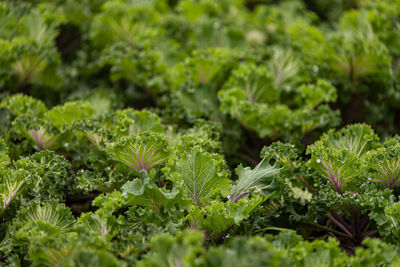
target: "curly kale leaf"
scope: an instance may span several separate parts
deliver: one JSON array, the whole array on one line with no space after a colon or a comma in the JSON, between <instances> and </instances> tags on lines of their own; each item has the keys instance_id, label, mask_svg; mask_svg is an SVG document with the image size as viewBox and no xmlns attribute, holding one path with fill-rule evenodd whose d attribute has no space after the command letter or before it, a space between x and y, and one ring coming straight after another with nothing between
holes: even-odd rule
<instances>
[{"instance_id":1,"label":"curly kale leaf","mask_svg":"<svg viewBox=\"0 0 400 267\"><path fill-rule=\"evenodd\" d=\"M120 138L117 142L108 144L106 150L107 153L120 162L137 171L144 170L148 170L166 161L167 157L169 153L169 149L167 141L163 135L157 133L145 132L138 136L133 136Z\"/></svg>"},{"instance_id":2,"label":"curly kale leaf","mask_svg":"<svg viewBox=\"0 0 400 267\"><path fill-rule=\"evenodd\" d=\"M338 193L342 194L342 188L345 183L360 175L364 169L367 152L377 147L379 139L370 127L364 124L356 124L347 127L337 132L332 130L322 136L320 140L307 148L307 153L312 155L309 165L319 173L323 177L330 181L334 185L335 189Z\"/></svg>"}]
</instances>

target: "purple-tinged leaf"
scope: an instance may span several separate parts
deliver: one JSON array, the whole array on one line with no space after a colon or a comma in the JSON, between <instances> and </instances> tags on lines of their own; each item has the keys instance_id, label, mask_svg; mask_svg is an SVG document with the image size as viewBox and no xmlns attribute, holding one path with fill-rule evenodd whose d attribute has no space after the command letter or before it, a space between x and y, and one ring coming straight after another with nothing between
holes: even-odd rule
<instances>
[{"instance_id":1,"label":"purple-tinged leaf","mask_svg":"<svg viewBox=\"0 0 400 267\"><path fill-rule=\"evenodd\" d=\"M138 171L143 170L148 170L155 166L159 165L165 161L168 155L168 146L165 138L158 134L147 134L143 136L136 136L123 139L113 144L109 144L106 149L107 153L111 154L115 159L123 163L133 169Z\"/></svg>"},{"instance_id":2,"label":"purple-tinged leaf","mask_svg":"<svg viewBox=\"0 0 400 267\"><path fill-rule=\"evenodd\" d=\"M376 170L377 170L379 174L379 178L374 181L378 182L383 183L387 189L392 189L397 186L400 182L400 159L399 157L396 161L395 159L383 161L376 164Z\"/></svg>"},{"instance_id":3,"label":"purple-tinged leaf","mask_svg":"<svg viewBox=\"0 0 400 267\"><path fill-rule=\"evenodd\" d=\"M29 134L32 138L37 146L42 150L46 150L57 140L57 136L51 135L47 133L45 129L41 127L39 130L33 130L33 129L28 131Z\"/></svg>"},{"instance_id":4,"label":"purple-tinged leaf","mask_svg":"<svg viewBox=\"0 0 400 267\"><path fill-rule=\"evenodd\" d=\"M209 198L213 192L229 187L230 180L225 177L219 177L217 168L210 154L193 151L190 155L185 155L178 161L176 166L177 170L181 175L184 187L188 192L192 200L199 206L205 202L207 198Z\"/></svg>"}]
</instances>

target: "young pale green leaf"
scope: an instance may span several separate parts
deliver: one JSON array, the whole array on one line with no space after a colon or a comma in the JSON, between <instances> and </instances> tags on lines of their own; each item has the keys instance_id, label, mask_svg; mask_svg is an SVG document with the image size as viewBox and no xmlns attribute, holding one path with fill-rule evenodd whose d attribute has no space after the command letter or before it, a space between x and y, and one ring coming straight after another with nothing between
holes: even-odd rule
<instances>
[{"instance_id":1,"label":"young pale green leaf","mask_svg":"<svg viewBox=\"0 0 400 267\"><path fill-rule=\"evenodd\" d=\"M244 168L241 165L237 167L236 172L239 178L237 182L232 189L230 196L231 201L236 202L240 199L247 196L251 190L255 189L264 190L271 186L273 182L273 177L280 172L279 168L272 166L268 163L269 158L265 158L253 169L248 167Z\"/></svg>"},{"instance_id":2,"label":"young pale green leaf","mask_svg":"<svg viewBox=\"0 0 400 267\"><path fill-rule=\"evenodd\" d=\"M160 117L153 113L145 110L139 111L131 109L126 109L115 113L117 118L115 130L119 136L128 135L138 135L143 132L148 131L162 133L164 130Z\"/></svg>"},{"instance_id":3,"label":"young pale green leaf","mask_svg":"<svg viewBox=\"0 0 400 267\"><path fill-rule=\"evenodd\" d=\"M21 94L16 94L12 96L9 96L11 97L5 99L0 103L0 107L8 109L13 113L17 115L30 115L35 116L42 117L47 110L45 104L41 101L30 96L28 96Z\"/></svg>"},{"instance_id":4,"label":"young pale green leaf","mask_svg":"<svg viewBox=\"0 0 400 267\"><path fill-rule=\"evenodd\" d=\"M375 181L383 184L386 188L390 189L394 189L400 182L400 140L397 138L391 138L386 141L383 146L374 150L368 158L368 166L370 167L371 175Z\"/></svg>"},{"instance_id":5,"label":"young pale green leaf","mask_svg":"<svg viewBox=\"0 0 400 267\"><path fill-rule=\"evenodd\" d=\"M106 152L119 161L131 168L137 171L150 169L157 165L162 164L166 159L169 153L168 143L164 136L157 133L145 132L138 136L123 137L119 141L107 145Z\"/></svg>"},{"instance_id":6,"label":"young pale green leaf","mask_svg":"<svg viewBox=\"0 0 400 267\"><path fill-rule=\"evenodd\" d=\"M86 119L90 119L94 114L94 110L92 106L88 103L79 101L73 102L68 102L61 106L57 106L47 112L48 119L52 122L53 125L61 129L70 126L76 121Z\"/></svg>"},{"instance_id":7,"label":"young pale green leaf","mask_svg":"<svg viewBox=\"0 0 400 267\"><path fill-rule=\"evenodd\" d=\"M192 227L206 231L212 239L218 238L233 225L239 225L243 220L247 219L252 212L268 198L261 195L256 195L250 199L242 199L236 202L216 202L203 208L195 207L193 208L187 218Z\"/></svg>"},{"instance_id":8,"label":"young pale green leaf","mask_svg":"<svg viewBox=\"0 0 400 267\"><path fill-rule=\"evenodd\" d=\"M187 230L181 232L175 237L168 235L158 235L151 241L152 251L144 257L142 261L139 262L138 266L143 267L165 267L180 266L185 267L194 266L195 261L199 254L204 251L203 244L204 235L200 231Z\"/></svg>"},{"instance_id":9,"label":"young pale green leaf","mask_svg":"<svg viewBox=\"0 0 400 267\"><path fill-rule=\"evenodd\" d=\"M58 204L55 202L47 202L44 204L37 202L31 202L30 207L19 217L22 222L35 224L42 223L52 225L62 230L66 230L73 224L74 220L72 216L71 211L66 207L64 205Z\"/></svg>"},{"instance_id":10,"label":"young pale green leaf","mask_svg":"<svg viewBox=\"0 0 400 267\"><path fill-rule=\"evenodd\" d=\"M321 142L322 142L324 146L331 147L338 150L345 149L351 154L355 154L359 157L363 155L367 151L375 147L379 139L370 126L365 124L355 124L337 131L331 130L321 138Z\"/></svg>"},{"instance_id":11,"label":"young pale green leaf","mask_svg":"<svg viewBox=\"0 0 400 267\"><path fill-rule=\"evenodd\" d=\"M1 220L7 209L10 205L11 203L21 191L24 183L24 180L19 179L15 180L13 180L6 176L3 180L1 185L0 186L1 205L0 210L1 210L0 217Z\"/></svg>"},{"instance_id":12,"label":"young pale green leaf","mask_svg":"<svg viewBox=\"0 0 400 267\"><path fill-rule=\"evenodd\" d=\"M165 210L175 205L185 205L185 201L182 197L180 190L175 187L170 191L160 188L154 184L149 184L149 179L143 180L139 179L135 179L126 183L122 188L122 193L126 198L127 204L133 206L139 206L145 208L149 208L159 212L163 209ZM190 203L186 203L187 206Z\"/></svg>"},{"instance_id":13,"label":"young pale green leaf","mask_svg":"<svg viewBox=\"0 0 400 267\"><path fill-rule=\"evenodd\" d=\"M363 124L355 124L347 127L336 132L332 130L322 136L320 140L307 148L307 153L312 155L309 163L311 167L318 171L320 175L332 182L335 187L336 191L342 194L342 187L345 182L359 175L363 169L362 168L364 162L368 151L378 146L379 139L370 126Z\"/></svg>"},{"instance_id":14,"label":"young pale green leaf","mask_svg":"<svg viewBox=\"0 0 400 267\"><path fill-rule=\"evenodd\" d=\"M205 203L211 195L215 192L229 187L230 180L228 178L219 176L217 167L214 162L210 153L204 153L193 150L191 154L185 155L177 162L176 167L177 171L181 174L182 181L185 188L189 194L191 199L199 206Z\"/></svg>"}]
</instances>

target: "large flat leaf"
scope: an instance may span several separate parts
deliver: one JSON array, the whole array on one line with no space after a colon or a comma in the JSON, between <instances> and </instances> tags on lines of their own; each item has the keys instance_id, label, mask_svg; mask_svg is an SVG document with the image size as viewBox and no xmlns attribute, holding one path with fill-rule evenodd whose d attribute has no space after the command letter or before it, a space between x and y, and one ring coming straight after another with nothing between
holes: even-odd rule
<instances>
[{"instance_id":1,"label":"large flat leaf","mask_svg":"<svg viewBox=\"0 0 400 267\"><path fill-rule=\"evenodd\" d=\"M274 176L279 173L280 169L276 167L270 165L266 157L253 169L248 167L244 168L240 165L236 170L239 178L237 182L232 189L230 196L230 198L233 202L237 202L240 199L246 197L250 190L257 188L257 189L264 190L272 184Z\"/></svg>"},{"instance_id":2,"label":"large flat leaf","mask_svg":"<svg viewBox=\"0 0 400 267\"><path fill-rule=\"evenodd\" d=\"M192 227L207 231L207 232L211 239L218 239L227 230L234 225L239 225L243 220L247 219L252 212L254 210L268 198L262 195L261 195L256 195L250 199L242 199L237 202L216 202L203 208L195 207L193 208L187 218Z\"/></svg>"},{"instance_id":3,"label":"large flat leaf","mask_svg":"<svg viewBox=\"0 0 400 267\"><path fill-rule=\"evenodd\" d=\"M177 163L177 170L181 175L183 182L185 188L189 194L191 199L198 205L204 204L213 193L219 190L229 187L230 180L225 177L220 177L218 174L218 170L210 154L196 151L192 151L192 153L188 155L184 155Z\"/></svg>"},{"instance_id":4,"label":"large flat leaf","mask_svg":"<svg viewBox=\"0 0 400 267\"><path fill-rule=\"evenodd\" d=\"M145 208L149 208L154 210L158 212L162 209L167 209L171 207L176 204L184 204L185 201L182 199L182 195L178 188L174 188L170 191L165 190L161 188L154 184L150 184L146 181L142 181L141 179L135 179L126 183L122 188L123 195L126 196L128 204L134 206L139 206Z\"/></svg>"}]
</instances>

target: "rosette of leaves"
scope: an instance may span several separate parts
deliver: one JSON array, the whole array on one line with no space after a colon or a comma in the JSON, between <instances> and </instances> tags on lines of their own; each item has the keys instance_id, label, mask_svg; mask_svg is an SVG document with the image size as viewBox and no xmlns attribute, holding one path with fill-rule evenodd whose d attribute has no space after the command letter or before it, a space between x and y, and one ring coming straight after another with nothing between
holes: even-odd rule
<instances>
[{"instance_id":1,"label":"rosette of leaves","mask_svg":"<svg viewBox=\"0 0 400 267\"><path fill-rule=\"evenodd\" d=\"M397 58L400 54L399 46L400 38L399 33L395 30L397 26L397 20L400 14L398 7L399 7L399 3L395 1L391 2L378 2L369 0L364 3L362 11L358 12L361 17L369 22L375 34L385 45L391 53Z\"/></svg>"},{"instance_id":2,"label":"rosette of leaves","mask_svg":"<svg viewBox=\"0 0 400 267\"><path fill-rule=\"evenodd\" d=\"M322 136L319 141L307 148L307 154L311 154L311 159L309 162L309 166L318 172L320 176L328 180L339 194L343 194L343 186L352 181L359 185L362 183L364 178L360 177L363 171L364 163L367 157L369 151L379 146L379 139L370 126L363 124L355 124L337 131L331 130Z\"/></svg>"},{"instance_id":3,"label":"rosette of leaves","mask_svg":"<svg viewBox=\"0 0 400 267\"><path fill-rule=\"evenodd\" d=\"M39 8L35 7L27 9L24 11L18 8L12 8L7 5L2 5L1 9L9 16L5 17L3 33L0 38L0 43L3 53L0 60L2 66L0 72L1 87L5 86L14 90L23 91L30 91L28 85L33 86L32 91L40 86L52 89L58 89L62 83L62 77L56 72L60 62L58 53L54 43L54 39L58 33L57 28L62 20L62 14L53 6L48 4L46 8Z\"/></svg>"},{"instance_id":4,"label":"rosette of leaves","mask_svg":"<svg viewBox=\"0 0 400 267\"><path fill-rule=\"evenodd\" d=\"M7 247L21 253L21 258L30 262L35 256L37 252L52 249L61 249L67 241L73 237L70 235L71 227L75 221L69 209L65 207L65 205L50 201L43 203L34 201L30 202L19 211L15 218L10 232L11 238L11 247Z\"/></svg>"},{"instance_id":5,"label":"rosette of leaves","mask_svg":"<svg viewBox=\"0 0 400 267\"><path fill-rule=\"evenodd\" d=\"M44 204L40 203L41 202L32 201L18 213L17 217L18 222L15 224L21 237L25 236L29 236L31 234L35 235L36 233L28 231L26 229L32 229L36 228L45 232L48 231L63 232L68 231L74 222L74 219L69 209L63 205L51 201Z\"/></svg>"},{"instance_id":6,"label":"rosette of leaves","mask_svg":"<svg viewBox=\"0 0 400 267\"><path fill-rule=\"evenodd\" d=\"M348 11L340 18L340 27L338 33L332 35L331 40L336 55L332 63L332 69L342 76L346 77L350 83L345 89L353 91L363 90L362 82L376 84L386 84L386 80L390 77L391 68L390 64L391 60L389 52L384 44L376 36L369 22L358 11Z\"/></svg>"},{"instance_id":7,"label":"rosette of leaves","mask_svg":"<svg viewBox=\"0 0 400 267\"><path fill-rule=\"evenodd\" d=\"M362 117L367 123L374 124L384 124L391 126L377 127L380 132L387 133L394 132L392 128L394 115L389 111L391 106L398 106L399 100L393 85L393 61L391 57L392 52L388 48L379 38L379 33L374 30L368 18L368 13L364 11L349 11L344 13L340 20L340 27L328 36L332 49L330 63L330 72L326 77L335 81L334 84L338 89L340 97L341 108L344 113L344 119L350 122L359 121ZM354 109L346 111L345 106L352 106ZM389 103L383 107L379 104L383 101ZM378 91L373 88L380 88Z\"/></svg>"},{"instance_id":8,"label":"rosette of leaves","mask_svg":"<svg viewBox=\"0 0 400 267\"><path fill-rule=\"evenodd\" d=\"M128 169L124 168L114 168L110 166L116 165L114 159L107 151L107 146L110 147L112 142L118 142L123 139L132 138L139 142L143 136L144 132L153 133L159 137L154 137L154 141L149 141L156 151L158 146L156 143L160 141L161 143L168 142L162 137L165 128L161 123L161 119L154 113L145 110L139 111L131 109L127 109L117 111L106 116L97 117L93 119L75 122L73 127L77 134L89 141L84 141L88 146L88 152L84 162L89 168L80 170L78 174L79 188L86 192L97 190L103 192L109 192L116 188L118 188L124 184L135 171L140 167ZM144 158L152 154L145 152ZM138 160L140 161L142 155L140 153ZM145 168L145 162L141 167ZM138 153L144 152L141 149ZM154 153L151 157L157 156ZM148 166L152 167L149 162ZM136 146L139 150L139 145ZM143 144L143 146L150 147ZM165 153L160 151L161 154Z\"/></svg>"},{"instance_id":9,"label":"rosette of leaves","mask_svg":"<svg viewBox=\"0 0 400 267\"><path fill-rule=\"evenodd\" d=\"M19 133L29 140L34 143L39 150L43 150L54 149L58 146L57 142L59 137L61 133L55 126L44 118L36 117L32 116L20 115L13 121L13 125L15 132Z\"/></svg>"},{"instance_id":10,"label":"rosette of leaves","mask_svg":"<svg viewBox=\"0 0 400 267\"><path fill-rule=\"evenodd\" d=\"M309 208L309 214L313 217L312 213L321 214L327 212L327 216L337 228L340 232L335 234L346 248L352 250L366 238L377 235L377 230L373 228L369 215L382 212L387 203L390 195L390 191L379 191L376 183L371 182L368 178L368 168L375 165L370 160L370 155L380 146L379 139L370 126L363 124L355 124L338 131L332 130L322 136L320 140L308 147L307 153L312 155L308 165L311 169L315 170L318 177L315 181L317 182L311 205ZM329 188L322 180L328 180Z\"/></svg>"},{"instance_id":11,"label":"rosette of leaves","mask_svg":"<svg viewBox=\"0 0 400 267\"><path fill-rule=\"evenodd\" d=\"M224 48L194 50L191 56L187 58L169 71L168 75L171 82L171 93L172 101L168 99L165 100L172 103L166 103L169 107L171 115L179 119L186 119L193 123L196 118L211 118L216 119L220 117L218 108L219 104L216 95L229 75L231 70L237 65L236 61L240 56L231 49Z\"/></svg>"},{"instance_id":12,"label":"rosette of leaves","mask_svg":"<svg viewBox=\"0 0 400 267\"><path fill-rule=\"evenodd\" d=\"M328 125L336 125L339 119L337 112L330 110L325 104L336 100L336 89L326 80L317 80L315 84L311 83L301 85L292 80L297 72L296 60L290 56L276 55L275 57L280 58L282 62L271 61L271 68L249 64L242 64L235 70L218 95L221 102L221 112L228 114L240 122L243 127L256 132L259 137L263 138L268 137L272 139L283 138L287 140L302 138L308 132L316 128L322 128Z\"/></svg>"},{"instance_id":13,"label":"rosette of leaves","mask_svg":"<svg viewBox=\"0 0 400 267\"><path fill-rule=\"evenodd\" d=\"M186 219L189 223L191 227L206 231L209 239L216 241L222 239L229 229L235 225L239 226L242 221L248 218L253 211L257 208L269 197L273 194L267 190L273 187L273 179L276 174L279 173L279 169L269 165L268 160L263 160L252 171L249 167L244 168L240 165L237 169L238 181L231 187L227 202L218 201L211 198L211 194L217 190L223 194L228 188L227 184L230 180L220 178L213 173L215 166L211 165L212 161L207 154L201 154L195 151L184 161L180 160L177 164L177 171L182 173L183 185L189 195L197 206L191 209ZM250 198L249 196L251 192L259 192Z\"/></svg>"},{"instance_id":14,"label":"rosette of leaves","mask_svg":"<svg viewBox=\"0 0 400 267\"><path fill-rule=\"evenodd\" d=\"M156 23L156 17L159 16L156 6L142 5L135 3L125 3L114 1L104 5L102 11L93 18L90 31L90 40L101 49L100 53L99 68L111 67L110 78L113 82L120 81L125 82L130 87L126 92L132 99L139 97L143 99L149 99L154 105L157 101L157 94L164 90L164 84L163 75L166 66L164 60L163 51L155 46L160 42L165 42L160 35L159 27ZM157 5L161 10L164 9L162 5Z\"/></svg>"},{"instance_id":15,"label":"rosette of leaves","mask_svg":"<svg viewBox=\"0 0 400 267\"><path fill-rule=\"evenodd\" d=\"M156 166L166 162L169 154L169 147L167 141L163 134L147 131L135 136L122 137L115 142L107 144L106 152L118 161L136 171L144 170L148 171Z\"/></svg>"},{"instance_id":16,"label":"rosette of leaves","mask_svg":"<svg viewBox=\"0 0 400 267\"><path fill-rule=\"evenodd\" d=\"M47 110L46 105L42 101L30 96L22 94L15 94L2 100L0 106L7 109L11 112L16 116L20 115L24 115L42 117Z\"/></svg>"},{"instance_id":17,"label":"rosette of leaves","mask_svg":"<svg viewBox=\"0 0 400 267\"><path fill-rule=\"evenodd\" d=\"M72 102L68 102L61 106L56 106L49 110L46 107L42 101L20 94L16 94L2 101L1 105L9 110L16 115L12 123L14 132L19 137L23 137L32 141L41 150L60 148L60 143L65 142L64 145L73 138L71 128L74 122L80 120L92 118L94 112L93 108L87 103L78 101Z\"/></svg>"},{"instance_id":18,"label":"rosette of leaves","mask_svg":"<svg viewBox=\"0 0 400 267\"><path fill-rule=\"evenodd\" d=\"M389 139L380 147L375 150L370 156L368 160L369 175L372 180L376 182L380 183L386 188L392 190L400 183L400 143L398 137Z\"/></svg>"}]
</instances>

